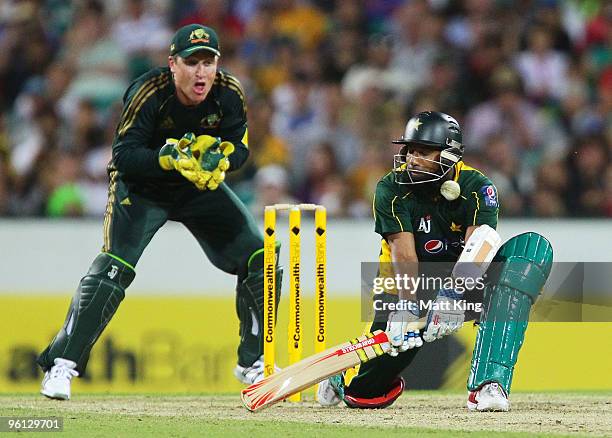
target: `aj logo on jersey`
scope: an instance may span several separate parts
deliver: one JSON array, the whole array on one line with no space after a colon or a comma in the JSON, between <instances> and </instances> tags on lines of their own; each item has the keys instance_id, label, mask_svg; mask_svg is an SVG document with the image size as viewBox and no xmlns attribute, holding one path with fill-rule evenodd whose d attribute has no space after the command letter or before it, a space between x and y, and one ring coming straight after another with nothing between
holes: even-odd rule
<instances>
[{"instance_id":1,"label":"aj logo on jersey","mask_svg":"<svg viewBox=\"0 0 612 438\"><path fill-rule=\"evenodd\" d=\"M430 233L431 229L431 217L432 216L428 215L425 217L420 219L420 222L419 227L417 231L418 232Z\"/></svg>"}]
</instances>

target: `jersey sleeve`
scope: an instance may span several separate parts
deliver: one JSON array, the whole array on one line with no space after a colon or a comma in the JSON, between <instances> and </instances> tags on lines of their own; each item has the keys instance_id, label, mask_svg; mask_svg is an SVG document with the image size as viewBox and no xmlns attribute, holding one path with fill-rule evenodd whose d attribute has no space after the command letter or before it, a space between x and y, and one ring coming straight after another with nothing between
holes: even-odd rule
<instances>
[{"instance_id":1,"label":"jersey sleeve","mask_svg":"<svg viewBox=\"0 0 612 438\"><path fill-rule=\"evenodd\" d=\"M486 224L495 229L497 225L499 208L499 201L496 187L488 180L477 186L477 189L471 193L470 202L470 207L468 211L468 223L475 226Z\"/></svg>"},{"instance_id":2,"label":"jersey sleeve","mask_svg":"<svg viewBox=\"0 0 612 438\"><path fill-rule=\"evenodd\" d=\"M233 142L236 150L229 156L230 166L230 171L238 169L244 164L249 155L246 100L240 84L237 79L230 76L226 76L224 81L223 116L220 125L220 136L222 140Z\"/></svg>"},{"instance_id":3,"label":"jersey sleeve","mask_svg":"<svg viewBox=\"0 0 612 438\"><path fill-rule=\"evenodd\" d=\"M126 92L124 96L124 105L121 118L116 133L112 149L112 163L115 169L127 176L136 177L158 177L163 176L164 172L158 164L158 150L148 148L153 136L158 108L156 93L168 83L168 79L160 78L133 84Z\"/></svg>"},{"instance_id":4,"label":"jersey sleeve","mask_svg":"<svg viewBox=\"0 0 612 438\"><path fill-rule=\"evenodd\" d=\"M401 197L394 192L383 179L377 185L373 202L373 210L375 222L375 232L384 237L389 234L401 232L413 232L410 214L408 210L405 202L401 202Z\"/></svg>"}]
</instances>

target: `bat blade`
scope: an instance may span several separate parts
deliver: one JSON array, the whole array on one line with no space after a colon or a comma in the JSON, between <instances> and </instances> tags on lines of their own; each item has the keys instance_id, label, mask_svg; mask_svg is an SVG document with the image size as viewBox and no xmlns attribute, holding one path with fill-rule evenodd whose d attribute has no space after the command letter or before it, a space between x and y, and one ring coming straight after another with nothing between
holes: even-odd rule
<instances>
[{"instance_id":1,"label":"bat blade","mask_svg":"<svg viewBox=\"0 0 612 438\"><path fill-rule=\"evenodd\" d=\"M329 377L362 363L382 355L389 351L390 347L387 335L382 331L378 330L373 333L365 335L329 349L325 351L309 357L265 378L261 381L246 388L240 393L243 403L247 409L254 412L263 409L283 400L292 395L316 384Z\"/></svg>"}]
</instances>

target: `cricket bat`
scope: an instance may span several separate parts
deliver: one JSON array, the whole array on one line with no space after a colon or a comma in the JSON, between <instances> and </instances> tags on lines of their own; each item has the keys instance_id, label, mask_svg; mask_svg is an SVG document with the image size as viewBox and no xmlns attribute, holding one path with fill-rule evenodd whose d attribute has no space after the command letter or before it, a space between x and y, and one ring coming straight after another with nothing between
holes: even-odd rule
<instances>
[{"instance_id":1,"label":"cricket bat","mask_svg":"<svg viewBox=\"0 0 612 438\"><path fill-rule=\"evenodd\" d=\"M327 378L359 364L364 363L388 352L391 347L386 332L378 330L304 359L242 390L241 395L243 403L248 410L254 412L270 406L322 381Z\"/></svg>"}]
</instances>

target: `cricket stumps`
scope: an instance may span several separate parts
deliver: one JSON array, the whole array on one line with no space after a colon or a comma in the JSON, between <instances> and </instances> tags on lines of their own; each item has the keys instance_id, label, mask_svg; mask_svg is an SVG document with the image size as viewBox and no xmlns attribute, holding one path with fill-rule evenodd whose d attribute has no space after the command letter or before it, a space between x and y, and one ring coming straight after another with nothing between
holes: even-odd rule
<instances>
[{"instance_id":1,"label":"cricket stumps","mask_svg":"<svg viewBox=\"0 0 612 438\"><path fill-rule=\"evenodd\" d=\"M326 229L327 223L325 207L314 204L276 204L265 207L264 222L264 319L265 326L264 347L264 377L274 374L276 351L276 326L275 301L276 287L275 283L276 267L276 225L277 211L289 211L289 273L290 277L289 310L289 319L287 333L287 338L289 365L299 362L302 358L303 340L301 301L302 296L301 279L301 216L303 211L314 211L315 255L315 314L314 344L315 354L326 350ZM288 399L292 401L300 401L301 395L297 393Z\"/></svg>"}]
</instances>

